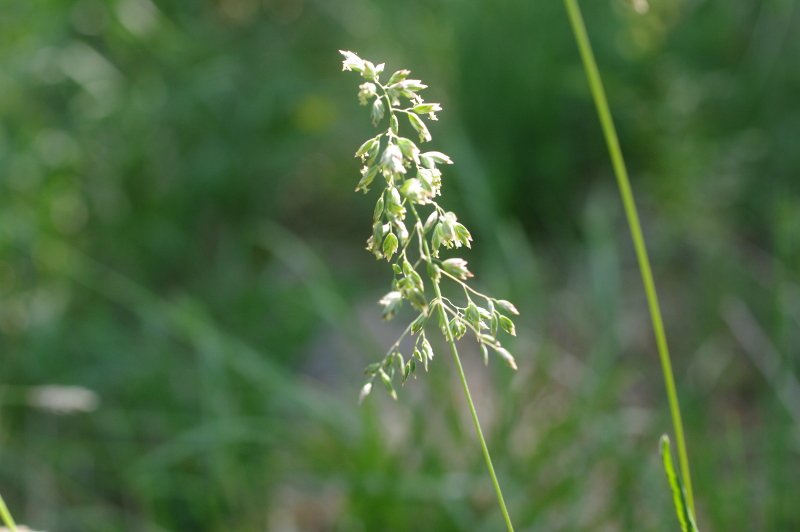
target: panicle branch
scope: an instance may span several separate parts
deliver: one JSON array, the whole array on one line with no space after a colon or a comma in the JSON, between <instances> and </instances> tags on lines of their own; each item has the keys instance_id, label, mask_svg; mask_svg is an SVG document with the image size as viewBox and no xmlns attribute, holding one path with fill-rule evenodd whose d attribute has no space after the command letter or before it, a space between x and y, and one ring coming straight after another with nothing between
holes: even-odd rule
<instances>
[{"instance_id":1,"label":"panicle branch","mask_svg":"<svg viewBox=\"0 0 800 532\"><path fill-rule=\"evenodd\" d=\"M343 70L358 72L365 81L358 86L357 98L360 104L369 108L372 123L381 132L363 142L354 154L363 164L355 190L367 194L373 186L380 189L373 215L372 233L367 240L367 248L376 258L390 261L393 274L390 291L379 300L384 320L392 319L407 302L418 315L379 361L365 367L366 380L359 397L360 402L372 391L374 379L379 379L391 397L397 398L395 383L399 380L401 385L421 367L426 370L435 353L426 335L426 326L435 325L446 338L460 339L470 332L479 344L487 365L490 350L513 369L517 369L515 359L497 338L500 331L515 336L515 327L510 315L518 315L518 311L510 302L485 295L466 284L473 275L468 268L467 261L459 257L441 258L441 251L471 247L472 236L453 211L446 211L436 200L442 190L442 166L454 164L449 156L439 151L422 151L418 144L430 142L432 137L425 120L435 120L442 107L439 103L427 102L418 94L428 87L419 80L409 78L410 70L396 70L385 83L380 81L385 65L372 63L349 51L340 51L343 57ZM443 278L464 288L464 306L455 305L449 298L436 296ZM416 337L411 355L405 357L400 350L400 342L409 334ZM414 139L401 135L401 123L414 131ZM416 239L416 256L411 242ZM438 305L441 311L433 313Z\"/></svg>"}]
</instances>

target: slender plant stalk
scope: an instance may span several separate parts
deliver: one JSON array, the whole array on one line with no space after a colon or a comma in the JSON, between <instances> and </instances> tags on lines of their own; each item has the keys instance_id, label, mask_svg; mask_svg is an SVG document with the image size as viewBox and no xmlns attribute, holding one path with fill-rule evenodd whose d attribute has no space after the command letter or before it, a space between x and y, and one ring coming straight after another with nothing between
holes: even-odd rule
<instances>
[{"instance_id":1,"label":"slender plant stalk","mask_svg":"<svg viewBox=\"0 0 800 532\"><path fill-rule=\"evenodd\" d=\"M478 438L486 465L491 478L500 508L507 528L509 532L513 532L514 529L506 506L501 488L495 472L489 450L484 437L479 419L475 408L466 377L457 349L456 344L451 331L447 329L446 341L449 345L454 362L457 368L462 385L465 397L470 411L476 434ZM434 283L434 291L439 301L442 298L441 291L438 283ZM442 320L448 321L443 305L438 305L439 310Z\"/></svg>"},{"instance_id":2,"label":"slender plant stalk","mask_svg":"<svg viewBox=\"0 0 800 532\"><path fill-rule=\"evenodd\" d=\"M513 532L513 526L498 479L496 475L490 453L484 437L482 429L456 345L451 328L445 328L445 338L450 348L453 359L459 375L474 427L482 452L496 495L507 530ZM443 299L439 282L432 282L436 299L440 302L437 306L442 320L447 323L448 319L444 307L442 303ZM430 260L431 254L427 241L421 239L423 255ZM415 208L411 205L411 209L417 220L417 224L421 225L421 220Z\"/></svg>"},{"instance_id":3,"label":"slender plant stalk","mask_svg":"<svg viewBox=\"0 0 800 532\"><path fill-rule=\"evenodd\" d=\"M513 526L498 479L496 475L490 453L484 437L482 429L456 345L452 330L448 327L444 329L446 341L450 348L455 365L458 371L464 393L486 465L488 471L491 478L501 512L503 516L507 530L513 532ZM448 319L443 302L443 298L439 282L434 280L433 287L441 320L446 323ZM421 238L422 256L432 263L431 253L427 241ZM422 227L422 221L413 205L409 207L416 218L418 227ZM469 289L467 285L463 285L465 289ZM441 272L448 276L447 272Z\"/></svg>"},{"instance_id":4,"label":"slender plant stalk","mask_svg":"<svg viewBox=\"0 0 800 532\"><path fill-rule=\"evenodd\" d=\"M7 507L2 495L0 495L0 517L2 517L2 520L6 527L12 532L17 532L16 524Z\"/></svg>"},{"instance_id":5,"label":"slender plant stalk","mask_svg":"<svg viewBox=\"0 0 800 532\"><path fill-rule=\"evenodd\" d=\"M581 56L612 162L630 230L645 290L664 378L676 440L681 473L685 485L687 501L691 512L695 514L695 509L689 463L680 409L662 317L649 259L626 167L598 68L594 56L580 8L577 0L564 0L565 5Z\"/></svg>"}]
</instances>

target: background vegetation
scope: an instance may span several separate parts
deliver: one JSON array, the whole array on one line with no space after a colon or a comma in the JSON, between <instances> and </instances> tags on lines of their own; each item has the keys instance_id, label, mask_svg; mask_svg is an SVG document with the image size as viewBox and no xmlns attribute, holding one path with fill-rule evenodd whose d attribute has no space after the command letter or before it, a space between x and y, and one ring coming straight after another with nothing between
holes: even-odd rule
<instances>
[{"instance_id":1,"label":"background vegetation","mask_svg":"<svg viewBox=\"0 0 800 532\"><path fill-rule=\"evenodd\" d=\"M384 270L363 250L373 203L353 194L359 168L351 154L371 129L353 94L353 79L340 73L339 48L410 69L434 88L429 97L444 104L435 145L457 162L445 175L449 204L473 231L478 246L468 257L478 283L519 306L516 375L498 363L486 370L467 342L463 356L513 519L521 530L675 530L675 519L658 452L658 437L670 428L665 396L637 269L607 156L562 3L513 1L219 0L211 2L44 0L3 3L0 27L0 489L18 521L47 530L437 530L498 530L502 525L448 358L438 356L428 377L405 386L396 405L377 393L360 409L355 404L363 365L382 353L400 325L380 323L376 300L386 291ZM797 381L800 340L800 98L800 9L794 0L583 2L633 179L663 303L684 411L701 530L800 530L800 386ZM58 415L36 385L78 385L98 394L81 412Z\"/></svg>"}]
</instances>

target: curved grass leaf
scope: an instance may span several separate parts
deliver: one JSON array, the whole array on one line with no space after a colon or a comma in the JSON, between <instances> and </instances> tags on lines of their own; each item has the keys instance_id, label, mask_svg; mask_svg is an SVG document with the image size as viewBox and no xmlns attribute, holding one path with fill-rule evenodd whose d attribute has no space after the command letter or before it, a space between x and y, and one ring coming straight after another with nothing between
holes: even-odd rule
<instances>
[{"instance_id":1,"label":"curved grass leaf","mask_svg":"<svg viewBox=\"0 0 800 532\"><path fill-rule=\"evenodd\" d=\"M687 503L685 491L680 478L676 473L673 464L669 438L665 433L660 440L660 451L662 458L665 472L672 492L676 513L680 523L682 532L699 532L694 517L691 512Z\"/></svg>"},{"instance_id":2,"label":"curved grass leaf","mask_svg":"<svg viewBox=\"0 0 800 532\"><path fill-rule=\"evenodd\" d=\"M16 526L15 522L4 501L0 494L0 517L7 528L9 530L12 532L16 532L18 530Z\"/></svg>"}]
</instances>

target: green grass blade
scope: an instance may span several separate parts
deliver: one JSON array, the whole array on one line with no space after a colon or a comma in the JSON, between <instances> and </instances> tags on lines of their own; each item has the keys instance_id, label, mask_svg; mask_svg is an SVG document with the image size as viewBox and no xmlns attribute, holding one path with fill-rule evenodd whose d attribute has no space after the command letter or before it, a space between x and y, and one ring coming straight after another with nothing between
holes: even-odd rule
<instances>
[{"instance_id":1,"label":"green grass blade","mask_svg":"<svg viewBox=\"0 0 800 532\"><path fill-rule=\"evenodd\" d=\"M16 524L8 509L4 500L0 494L0 517L2 517L2 520L6 527L12 532L17 532Z\"/></svg>"},{"instance_id":2,"label":"green grass blade","mask_svg":"<svg viewBox=\"0 0 800 532\"><path fill-rule=\"evenodd\" d=\"M660 452L662 457L664 469L671 488L676 513L680 523L682 532L699 532L693 515L688 505L684 488L680 478L675 471L673 463L669 437L665 434L661 436L660 445Z\"/></svg>"}]
</instances>

